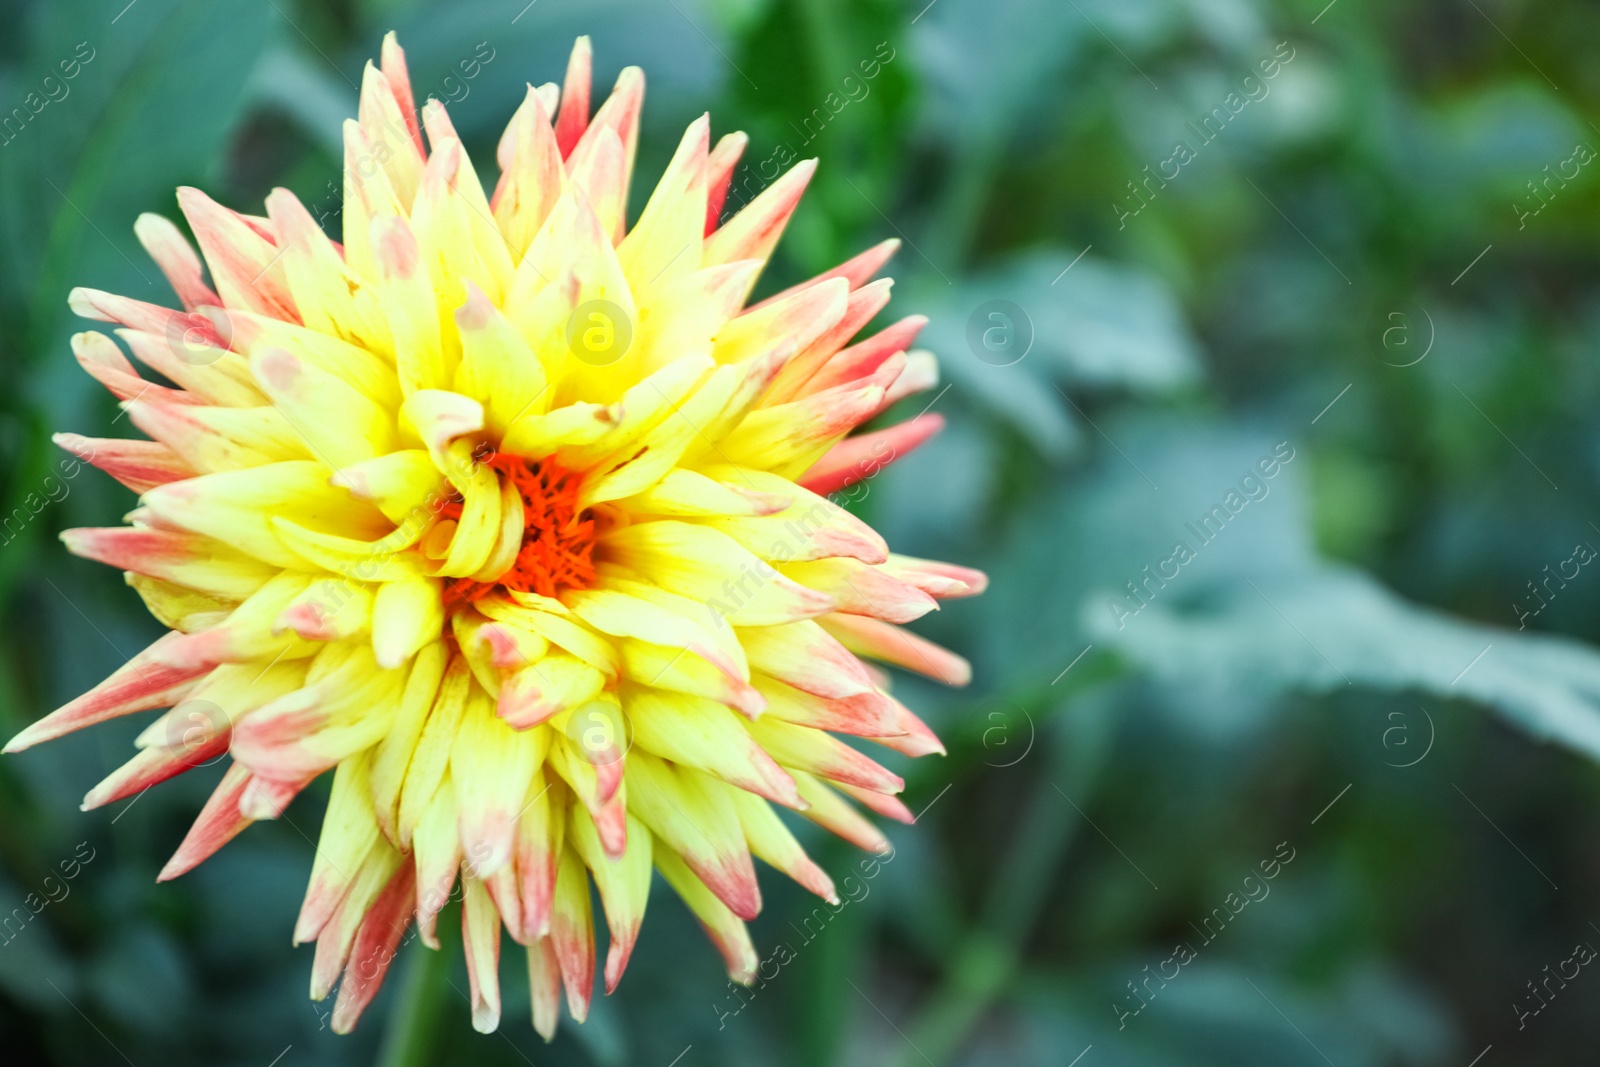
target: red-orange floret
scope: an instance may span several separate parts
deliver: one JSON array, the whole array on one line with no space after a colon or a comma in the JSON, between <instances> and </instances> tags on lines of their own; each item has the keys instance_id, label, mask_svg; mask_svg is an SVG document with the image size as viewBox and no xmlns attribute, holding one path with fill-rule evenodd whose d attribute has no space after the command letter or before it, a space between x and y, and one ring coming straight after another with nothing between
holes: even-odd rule
<instances>
[{"instance_id":1,"label":"red-orange floret","mask_svg":"<svg viewBox=\"0 0 1600 1067\"><path fill-rule=\"evenodd\" d=\"M596 574L591 557L594 545L593 520L586 509L578 509L577 498L582 479L550 458L533 460L493 451L478 457L478 461L494 470L517 490L523 500L524 530L521 547L512 566L494 582L476 582L462 577L448 582L443 593L446 606L474 602L497 589L530 592L554 598L562 590L589 588ZM446 502L440 509L441 517L459 521L464 503L458 498Z\"/></svg>"}]
</instances>

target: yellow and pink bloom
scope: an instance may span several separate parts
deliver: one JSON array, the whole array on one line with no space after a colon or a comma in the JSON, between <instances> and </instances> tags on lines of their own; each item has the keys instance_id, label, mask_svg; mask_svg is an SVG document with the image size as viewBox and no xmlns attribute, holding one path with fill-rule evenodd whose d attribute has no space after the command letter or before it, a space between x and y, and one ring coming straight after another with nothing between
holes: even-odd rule
<instances>
[{"instance_id":1,"label":"yellow and pink bloom","mask_svg":"<svg viewBox=\"0 0 1600 1067\"><path fill-rule=\"evenodd\" d=\"M293 194L275 189L262 217L234 213L192 188L177 197L200 253L163 217L143 215L134 229L175 289L182 312L83 288L70 295L79 315L112 324L134 359L172 384L149 381L105 333L77 334L73 352L150 440L56 439L141 495L125 526L67 532L70 551L118 567L169 631L96 688L22 731L8 752L131 712L169 708L139 736L136 756L87 795L86 808L125 798L192 767L229 757L228 770L160 877L184 874L257 819L273 819L319 774L335 776L295 941L315 941L312 997L339 989L332 1025L348 1031L376 991L409 923L434 948L439 910L459 890L475 1026L489 1031L500 1018L498 967L503 934L526 948L536 1028L552 1035L563 989L572 1016L585 1017L597 968L589 883L597 886L609 935L604 988L616 987L639 933L653 872L658 870L706 928L736 980L751 980L757 957L744 925L762 906L752 856L830 900L835 888L773 810L784 806L868 850L886 842L858 808L905 821L900 778L833 735L852 735L912 756L943 751L930 729L891 695L878 661L962 685L965 661L902 628L944 599L982 591L978 571L892 554L877 532L827 498L919 444L940 426L934 414L854 437L855 428L937 379L932 355L911 349L919 316L853 340L889 301L889 280L871 280L896 248L888 241L813 280L748 307L746 303L815 166L802 162L725 223L720 215L745 136L711 141L708 117L693 122L635 224L625 218L644 84L633 67L591 116L589 42L578 41L563 85L531 86L498 145L499 184L487 194L439 101L415 108L402 54L391 34L362 82L358 120L346 122L342 245L327 238Z\"/></svg>"}]
</instances>

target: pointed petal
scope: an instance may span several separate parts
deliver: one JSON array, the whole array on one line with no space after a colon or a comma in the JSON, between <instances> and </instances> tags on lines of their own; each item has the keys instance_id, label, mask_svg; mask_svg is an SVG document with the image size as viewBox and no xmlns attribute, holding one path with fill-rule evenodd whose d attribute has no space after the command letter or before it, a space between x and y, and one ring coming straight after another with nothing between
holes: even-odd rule
<instances>
[{"instance_id":1,"label":"pointed petal","mask_svg":"<svg viewBox=\"0 0 1600 1067\"><path fill-rule=\"evenodd\" d=\"M382 355L386 361L392 361L395 348L373 281L358 276L299 199L286 189L276 188L266 198L267 211L278 233L282 250L280 262L304 326L317 333L331 336Z\"/></svg>"},{"instance_id":2,"label":"pointed petal","mask_svg":"<svg viewBox=\"0 0 1600 1067\"><path fill-rule=\"evenodd\" d=\"M709 145L709 116L702 116L690 125L639 218L618 247L618 256L637 299L644 303L649 292L660 285L698 270L706 209L706 168Z\"/></svg>"},{"instance_id":3,"label":"pointed petal","mask_svg":"<svg viewBox=\"0 0 1600 1067\"><path fill-rule=\"evenodd\" d=\"M799 790L810 806L802 812L806 818L864 850L881 854L889 850L889 843L881 831L859 813L828 784L804 772L796 771L794 775Z\"/></svg>"},{"instance_id":4,"label":"pointed petal","mask_svg":"<svg viewBox=\"0 0 1600 1067\"><path fill-rule=\"evenodd\" d=\"M498 972L501 936L501 921L487 890L481 880L463 875L464 899L462 911L464 944L469 976L472 1025L479 1033L492 1033L498 1026L501 1008Z\"/></svg>"},{"instance_id":5,"label":"pointed petal","mask_svg":"<svg viewBox=\"0 0 1600 1067\"><path fill-rule=\"evenodd\" d=\"M585 1021L592 995L595 972L595 953L589 883L584 863L570 847L563 854L558 872L550 937L560 966L569 1012L577 1023Z\"/></svg>"},{"instance_id":6,"label":"pointed petal","mask_svg":"<svg viewBox=\"0 0 1600 1067\"><path fill-rule=\"evenodd\" d=\"M538 773L530 785L530 797L518 822L515 844L515 859L521 894L521 913L524 925L519 940L530 944L550 933L557 874L563 847L566 805L552 801L550 790L555 778L549 771Z\"/></svg>"},{"instance_id":7,"label":"pointed petal","mask_svg":"<svg viewBox=\"0 0 1600 1067\"><path fill-rule=\"evenodd\" d=\"M747 985L755 981L759 960L744 923L700 879L678 854L665 844L659 842L653 852L654 863L668 883L694 914L723 957L730 976L735 981Z\"/></svg>"},{"instance_id":8,"label":"pointed petal","mask_svg":"<svg viewBox=\"0 0 1600 1067\"><path fill-rule=\"evenodd\" d=\"M831 903L838 904L839 898L831 879L805 852L793 835L778 818L768 803L753 794L737 792L730 795L746 838L754 855L788 875L802 886Z\"/></svg>"},{"instance_id":9,"label":"pointed petal","mask_svg":"<svg viewBox=\"0 0 1600 1067\"><path fill-rule=\"evenodd\" d=\"M770 257L816 168L817 161L813 159L797 164L764 191L706 240L703 262L708 265L754 258L765 263Z\"/></svg>"},{"instance_id":10,"label":"pointed petal","mask_svg":"<svg viewBox=\"0 0 1600 1067\"><path fill-rule=\"evenodd\" d=\"M766 715L783 721L817 729L877 739L893 735L899 730L898 703L883 693L870 691L843 698L827 698L803 691L767 675L756 673L751 681L767 702Z\"/></svg>"},{"instance_id":11,"label":"pointed petal","mask_svg":"<svg viewBox=\"0 0 1600 1067\"><path fill-rule=\"evenodd\" d=\"M402 207L410 207L420 182L425 159L419 143L413 139L416 118L401 111L399 96L387 75L369 61L365 68L359 95L358 120L376 150L366 166L375 163L383 168ZM409 85L404 91L409 98Z\"/></svg>"},{"instance_id":12,"label":"pointed petal","mask_svg":"<svg viewBox=\"0 0 1600 1067\"><path fill-rule=\"evenodd\" d=\"M352 867L351 883L336 912L318 935L311 982L311 995L314 1000L323 999L351 960L358 936L371 910L383 896L404 859L385 842L377 841L357 866Z\"/></svg>"},{"instance_id":13,"label":"pointed petal","mask_svg":"<svg viewBox=\"0 0 1600 1067\"><path fill-rule=\"evenodd\" d=\"M448 665L418 739L413 747L401 792L396 831L401 848L409 847L414 829L445 779L452 747L472 689L471 672L465 661L457 655Z\"/></svg>"},{"instance_id":14,"label":"pointed petal","mask_svg":"<svg viewBox=\"0 0 1600 1067\"><path fill-rule=\"evenodd\" d=\"M829 733L772 719L763 719L748 726L752 736L775 760L786 767L799 769L827 779L847 783L878 792L893 794L904 790L904 780Z\"/></svg>"},{"instance_id":15,"label":"pointed petal","mask_svg":"<svg viewBox=\"0 0 1600 1067\"><path fill-rule=\"evenodd\" d=\"M907 352L928 319L921 315L911 315L860 342L838 351L822 365L812 377L800 387L796 395L804 396L860 379L873 373L884 361L897 352Z\"/></svg>"},{"instance_id":16,"label":"pointed petal","mask_svg":"<svg viewBox=\"0 0 1600 1067\"><path fill-rule=\"evenodd\" d=\"M165 648L180 639L180 635L169 633L135 656L96 687L24 729L5 746L4 752L16 752L81 728L134 712L169 706L181 699L195 681L210 672L210 666L176 669L160 664L157 658Z\"/></svg>"},{"instance_id":17,"label":"pointed petal","mask_svg":"<svg viewBox=\"0 0 1600 1067\"><path fill-rule=\"evenodd\" d=\"M501 144L502 175L492 201L493 216L505 236L514 261L519 261L559 198L564 178L561 153L556 141L548 113L538 92L530 85L523 103L511 120Z\"/></svg>"},{"instance_id":18,"label":"pointed petal","mask_svg":"<svg viewBox=\"0 0 1600 1067\"><path fill-rule=\"evenodd\" d=\"M277 262L278 249L237 214L221 206L200 190L190 187L178 189L178 203L197 239L219 294L226 305L294 323L300 322L281 264Z\"/></svg>"},{"instance_id":19,"label":"pointed petal","mask_svg":"<svg viewBox=\"0 0 1600 1067\"><path fill-rule=\"evenodd\" d=\"M720 226L722 212L726 202L732 177L748 141L748 136L740 131L724 135L719 140L707 159L707 201L703 232L704 236L709 236Z\"/></svg>"},{"instance_id":20,"label":"pointed petal","mask_svg":"<svg viewBox=\"0 0 1600 1067\"><path fill-rule=\"evenodd\" d=\"M852 698L875 690L874 682L860 661L840 642L814 622L803 621L789 625L741 628L740 638L753 671L762 672L805 692L829 699Z\"/></svg>"},{"instance_id":21,"label":"pointed petal","mask_svg":"<svg viewBox=\"0 0 1600 1067\"><path fill-rule=\"evenodd\" d=\"M831 610L832 601L783 577L723 532L674 520L637 523L602 536L601 543L613 560L641 574L671 592L723 606L723 618L735 626L767 626L808 618ZM753 591L746 592L746 582L752 579Z\"/></svg>"},{"instance_id":22,"label":"pointed petal","mask_svg":"<svg viewBox=\"0 0 1600 1067\"><path fill-rule=\"evenodd\" d=\"M80 460L95 465L138 494L155 486L185 479L196 474L171 448L157 442L121 439L90 438L71 433L56 433L51 440Z\"/></svg>"},{"instance_id":23,"label":"pointed petal","mask_svg":"<svg viewBox=\"0 0 1600 1067\"><path fill-rule=\"evenodd\" d=\"M534 772L544 758L549 739L547 731L517 732L496 716L487 700L469 700L452 750L451 761L460 835L466 864L476 877L487 879L511 861L517 820L522 812Z\"/></svg>"},{"instance_id":24,"label":"pointed petal","mask_svg":"<svg viewBox=\"0 0 1600 1067\"><path fill-rule=\"evenodd\" d=\"M143 750L97 785L86 795L80 807L88 811L139 793L194 767L202 766L219 758L228 750L229 733L224 729L207 738L173 749L154 747Z\"/></svg>"},{"instance_id":25,"label":"pointed petal","mask_svg":"<svg viewBox=\"0 0 1600 1067\"><path fill-rule=\"evenodd\" d=\"M849 438L836 444L798 479L799 484L812 492L824 495L833 493L872 476L884 467L923 444L944 427L944 418L936 413L924 413L912 419L888 428Z\"/></svg>"},{"instance_id":26,"label":"pointed petal","mask_svg":"<svg viewBox=\"0 0 1600 1067\"><path fill-rule=\"evenodd\" d=\"M757 307L786 298L801 290L833 278L845 278L852 290L865 286L899 249L901 243L899 238L890 238L866 250L847 261L807 281L780 292L752 307Z\"/></svg>"},{"instance_id":27,"label":"pointed petal","mask_svg":"<svg viewBox=\"0 0 1600 1067\"><path fill-rule=\"evenodd\" d=\"M592 46L589 36L577 37L569 60L565 81L560 97L560 106L554 129L556 140L563 158L571 154L588 126L589 119L592 63Z\"/></svg>"},{"instance_id":28,"label":"pointed petal","mask_svg":"<svg viewBox=\"0 0 1600 1067\"><path fill-rule=\"evenodd\" d=\"M621 857L610 857L602 847L592 821L584 813L574 812L571 840L575 849L592 874L603 904L610 940L604 972L607 995L614 991L626 966L641 927L649 894L652 872L652 837L642 824L630 818L627 849Z\"/></svg>"},{"instance_id":29,"label":"pointed petal","mask_svg":"<svg viewBox=\"0 0 1600 1067\"><path fill-rule=\"evenodd\" d=\"M527 954L533 1025L546 1042L552 1041L558 1025L561 990L561 973L552 938L542 937L528 945Z\"/></svg>"},{"instance_id":30,"label":"pointed petal","mask_svg":"<svg viewBox=\"0 0 1600 1067\"><path fill-rule=\"evenodd\" d=\"M675 767L637 750L627 759L627 777L632 812L694 871L699 880L740 918L751 920L760 912L761 897L746 843L736 815L726 795L732 788L689 768Z\"/></svg>"},{"instance_id":31,"label":"pointed petal","mask_svg":"<svg viewBox=\"0 0 1600 1067\"><path fill-rule=\"evenodd\" d=\"M733 713L714 701L680 694L669 694L651 690L640 690L627 693L627 706L636 746L681 765L696 768L752 793L792 808L804 806L789 776Z\"/></svg>"},{"instance_id":32,"label":"pointed petal","mask_svg":"<svg viewBox=\"0 0 1600 1067\"><path fill-rule=\"evenodd\" d=\"M363 756L345 761L336 771L314 858L306 894L294 933L294 943L299 944L318 938L341 904L365 858L380 841L380 832L371 806L368 761Z\"/></svg>"},{"instance_id":33,"label":"pointed petal","mask_svg":"<svg viewBox=\"0 0 1600 1067\"><path fill-rule=\"evenodd\" d=\"M881 568L846 556L783 564L779 568L782 573L801 584L831 596L839 606L839 610L896 623L910 622L938 608L935 599L919 588L893 577Z\"/></svg>"},{"instance_id":34,"label":"pointed petal","mask_svg":"<svg viewBox=\"0 0 1600 1067\"><path fill-rule=\"evenodd\" d=\"M204 280L202 264L198 255L174 223L162 216L144 212L134 223L135 234L145 250L158 265L186 310L191 311L202 305L220 305L221 299Z\"/></svg>"},{"instance_id":35,"label":"pointed petal","mask_svg":"<svg viewBox=\"0 0 1600 1067\"><path fill-rule=\"evenodd\" d=\"M235 762L227 771L174 854L157 875L157 882L170 880L188 872L213 854L250 824L253 820L239 813L239 801L252 779L250 771Z\"/></svg>"},{"instance_id":36,"label":"pointed petal","mask_svg":"<svg viewBox=\"0 0 1600 1067\"><path fill-rule=\"evenodd\" d=\"M109 338L97 332L85 332L72 336L71 345L75 358L86 372L120 400L126 401L146 396L179 405L198 403L200 398L143 379Z\"/></svg>"},{"instance_id":37,"label":"pointed petal","mask_svg":"<svg viewBox=\"0 0 1600 1067\"><path fill-rule=\"evenodd\" d=\"M416 879L412 864L408 860L400 866L362 919L340 986L330 1026L335 1034L348 1034L353 1030L361 1014L376 995L405 935L416 894Z\"/></svg>"},{"instance_id":38,"label":"pointed petal","mask_svg":"<svg viewBox=\"0 0 1600 1067\"><path fill-rule=\"evenodd\" d=\"M213 539L181 531L143 527L114 527L110 528L86 528L64 531L61 537L69 552L84 558L96 560L118 568L168 580L183 586L228 598L242 600L260 589L278 571L266 564L234 552Z\"/></svg>"},{"instance_id":39,"label":"pointed petal","mask_svg":"<svg viewBox=\"0 0 1600 1067\"><path fill-rule=\"evenodd\" d=\"M782 403L806 393L813 377L830 362L846 343L888 304L892 283L891 279L882 279L850 292L844 312L785 366L763 403L769 405Z\"/></svg>"},{"instance_id":40,"label":"pointed petal","mask_svg":"<svg viewBox=\"0 0 1600 1067\"><path fill-rule=\"evenodd\" d=\"M453 896L453 889L461 866L462 854L454 807L454 790L447 781L437 791L418 824L411 839L417 872L416 918L420 937L429 948L436 950L441 946L436 931L438 915Z\"/></svg>"},{"instance_id":41,"label":"pointed petal","mask_svg":"<svg viewBox=\"0 0 1600 1067\"><path fill-rule=\"evenodd\" d=\"M834 614L822 620L821 625L851 651L895 665L953 686L967 685L971 678L971 667L964 658L898 626L856 615Z\"/></svg>"},{"instance_id":42,"label":"pointed petal","mask_svg":"<svg viewBox=\"0 0 1600 1067\"><path fill-rule=\"evenodd\" d=\"M404 53L394 32L390 30L382 41L380 57L381 68L394 95L398 109L405 121L412 141L419 154L424 149L417 121L417 112Z\"/></svg>"}]
</instances>

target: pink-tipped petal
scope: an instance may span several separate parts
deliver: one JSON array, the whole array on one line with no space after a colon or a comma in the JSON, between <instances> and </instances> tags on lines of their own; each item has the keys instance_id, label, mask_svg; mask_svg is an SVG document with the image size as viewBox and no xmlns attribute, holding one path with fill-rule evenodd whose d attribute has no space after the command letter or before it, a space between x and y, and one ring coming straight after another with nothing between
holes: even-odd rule
<instances>
[{"instance_id":1,"label":"pink-tipped petal","mask_svg":"<svg viewBox=\"0 0 1600 1067\"><path fill-rule=\"evenodd\" d=\"M936 413L925 413L912 419L888 428L847 439L834 446L799 479L799 484L815 493L826 495L847 487L872 476L884 467L923 444L943 428L944 418Z\"/></svg>"},{"instance_id":2,"label":"pink-tipped petal","mask_svg":"<svg viewBox=\"0 0 1600 1067\"><path fill-rule=\"evenodd\" d=\"M181 699L193 683L210 671L210 666L180 669L160 665L156 659L164 649L182 638L177 633L168 633L131 659L99 685L21 731L5 747L4 752L16 752L81 728L134 712L171 706Z\"/></svg>"},{"instance_id":3,"label":"pink-tipped petal","mask_svg":"<svg viewBox=\"0 0 1600 1067\"><path fill-rule=\"evenodd\" d=\"M89 792L81 805L82 810L88 811L136 794L192 768L206 764L222 756L228 749L229 736L225 729L209 738L192 744L186 743L175 749L158 746L143 750Z\"/></svg>"},{"instance_id":4,"label":"pink-tipped petal","mask_svg":"<svg viewBox=\"0 0 1600 1067\"><path fill-rule=\"evenodd\" d=\"M399 45L396 35L392 31L384 36L381 48L380 67L394 96L398 109L405 119L408 132L419 154L423 153L424 147L417 119L417 110L403 51Z\"/></svg>"},{"instance_id":5,"label":"pink-tipped petal","mask_svg":"<svg viewBox=\"0 0 1600 1067\"><path fill-rule=\"evenodd\" d=\"M191 311L201 305L219 305L222 300L204 280L203 267L199 256L174 223L162 216L147 213L139 216L134 225L135 234L143 247L161 270L186 310Z\"/></svg>"},{"instance_id":6,"label":"pink-tipped petal","mask_svg":"<svg viewBox=\"0 0 1600 1067\"><path fill-rule=\"evenodd\" d=\"M239 800L253 779L249 771L240 765L232 764L174 854L157 875L157 882L171 880L193 869L245 829L253 820L239 813Z\"/></svg>"},{"instance_id":7,"label":"pink-tipped petal","mask_svg":"<svg viewBox=\"0 0 1600 1067\"><path fill-rule=\"evenodd\" d=\"M911 811L898 797L884 794L846 783L833 783L837 788L878 815L909 825L914 823L916 818Z\"/></svg>"},{"instance_id":8,"label":"pink-tipped petal","mask_svg":"<svg viewBox=\"0 0 1600 1067\"><path fill-rule=\"evenodd\" d=\"M561 972L552 937L542 937L529 945L527 950L533 1026L547 1043L553 1039L558 1025L561 993Z\"/></svg>"},{"instance_id":9,"label":"pink-tipped petal","mask_svg":"<svg viewBox=\"0 0 1600 1067\"><path fill-rule=\"evenodd\" d=\"M300 321L280 263L276 246L243 217L225 208L198 189L183 186L178 192L179 205L194 232L219 293L227 306L246 310L295 324Z\"/></svg>"},{"instance_id":10,"label":"pink-tipped petal","mask_svg":"<svg viewBox=\"0 0 1600 1067\"><path fill-rule=\"evenodd\" d=\"M838 613L822 619L820 624L853 651L954 686L965 686L971 679L971 665L962 657L896 625L860 616Z\"/></svg>"},{"instance_id":11,"label":"pink-tipped petal","mask_svg":"<svg viewBox=\"0 0 1600 1067\"><path fill-rule=\"evenodd\" d=\"M759 307L785 298L797 291L834 278L843 278L847 280L852 290L865 286L899 249L901 243L898 238L890 238L858 254L851 259L807 281L771 296L753 307Z\"/></svg>"},{"instance_id":12,"label":"pink-tipped petal","mask_svg":"<svg viewBox=\"0 0 1600 1067\"><path fill-rule=\"evenodd\" d=\"M588 126L590 109L592 48L589 36L581 36L576 41L570 57L555 124L555 133L557 144L564 159L571 155Z\"/></svg>"},{"instance_id":13,"label":"pink-tipped petal","mask_svg":"<svg viewBox=\"0 0 1600 1067\"><path fill-rule=\"evenodd\" d=\"M764 262L769 258L816 169L817 161L813 159L798 163L716 231L707 238L703 263L709 265L752 259Z\"/></svg>"},{"instance_id":14,"label":"pink-tipped petal","mask_svg":"<svg viewBox=\"0 0 1600 1067\"><path fill-rule=\"evenodd\" d=\"M748 143L748 136L740 131L722 136L709 154L707 161L707 206L704 229L704 236L710 236L720 225L722 212L726 203L733 175L744 150Z\"/></svg>"},{"instance_id":15,"label":"pink-tipped petal","mask_svg":"<svg viewBox=\"0 0 1600 1067\"><path fill-rule=\"evenodd\" d=\"M89 463L107 473L137 494L156 486L193 477L198 473L191 468L167 446L153 441L91 438L71 433L58 433L52 436L52 441L81 461Z\"/></svg>"},{"instance_id":16,"label":"pink-tipped petal","mask_svg":"<svg viewBox=\"0 0 1600 1067\"><path fill-rule=\"evenodd\" d=\"M330 1025L334 1033L347 1034L352 1031L362 1013L376 995L395 956L408 925L415 898L416 886L415 875L411 862L404 862L363 918L343 974Z\"/></svg>"},{"instance_id":17,"label":"pink-tipped petal","mask_svg":"<svg viewBox=\"0 0 1600 1067\"><path fill-rule=\"evenodd\" d=\"M135 330L169 338L188 339L197 344L226 347L209 317L199 313L185 313L98 290L79 287L70 291L68 299L70 310L81 317L124 325Z\"/></svg>"},{"instance_id":18,"label":"pink-tipped petal","mask_svg":"<svg viewBox=\"0 0 1600 1067\"><path fill-rule=\"evenodd\" d=\"M870 375L895 353L908 351L928 319L921 315L912 315L884 329L878 333L856 344L839 350L825 363L799 391L799 395L807 395L854 381Z\"/></svg>"},{"instance_id":19,"label":"pink-tipped petal","mask_svg":"<svg viewBox=\"0 0 1600 1067\"><path fill-rule=\"evenodd\" d=\"M946 755L946 748L932 730L919 717L898 701L889 698L896 709L896 733L870 737L876 742L908 756L917 757L933 754Z\"/></svg>"}]
</instances>

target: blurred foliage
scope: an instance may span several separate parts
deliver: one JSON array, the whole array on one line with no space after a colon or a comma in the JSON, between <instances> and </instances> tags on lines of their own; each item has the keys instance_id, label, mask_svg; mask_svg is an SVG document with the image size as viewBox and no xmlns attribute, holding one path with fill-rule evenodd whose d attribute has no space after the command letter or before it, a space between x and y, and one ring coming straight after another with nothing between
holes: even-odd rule
<instances>
[{"instance_id":1,"label":"blurred foliage","mask_svg":"<svg viewBox=\"0 0 1600 1067\"><path fill-rule=\"evenodd\" d=\"M53 884L56 899L0 946L0 1043L7 1063L280 1064L1053 1064L1455 1064L1568 1063L1600 1039L1592 976L1529 994L1594 926L1600 801L1600 577L1558 577L1581 541L1597 545L1600 373L1600 168L1574 165L1576 146L1599 144L1600 71L1586 54L1600 11L1575 0L1335 0L533 0L4 1L0 118L34 94L50 102L0 138L0 587L10 638L0 659L0 724L9 733L98 680L157 632L115 573L68 558L52 536L65 526L110 524L132 501L95 473L56 483L50 429L119 434L117 409L70 360L66 290L75 283L166 301L129 228L140 210L176 215L172 187L195 183L243 211L283 184L337 224L338 128L384 29L399 30L418 93L443 97L483 168L525 82L558 78L573 36L593 34L600 78L639 63L651 79L639 169L653 177L695 114L752 134L740 188L760 189L764 160L821 155L824 163L763 287L799 281L885 236L903 236L894 314L926 313L948 386L928 400L951 421L944 435L873 479L861 507L899 549L989 569L991 591L929 620L925 631L973 657L977 682L962 694L900 682L950 744L950 756L904 767L917 826L891 831L897 852L835 916L771 877L756 944L796 946L794 962L737 998L682 908L662 894L623 988L545 1049L530 1029L517 967L506 964L508 1014L499 1037L470 1032L459 953L408 952L355 1037L335 1038L303 996L311 950L287 948L326 792L313 791L173 885L152 881L220 770L200 771L117 810L79 814L76 799L126 757L138 723L112 724L0 763L0 917ZM1227 905L1283 842L1293 853L1260 901ZM812 842L836 874L861 860L836 842ZM459 64L484 43L494 55L469 79ZM1180 941L1196 958L1160 980Z\"/></svg>"}]
</instances>

